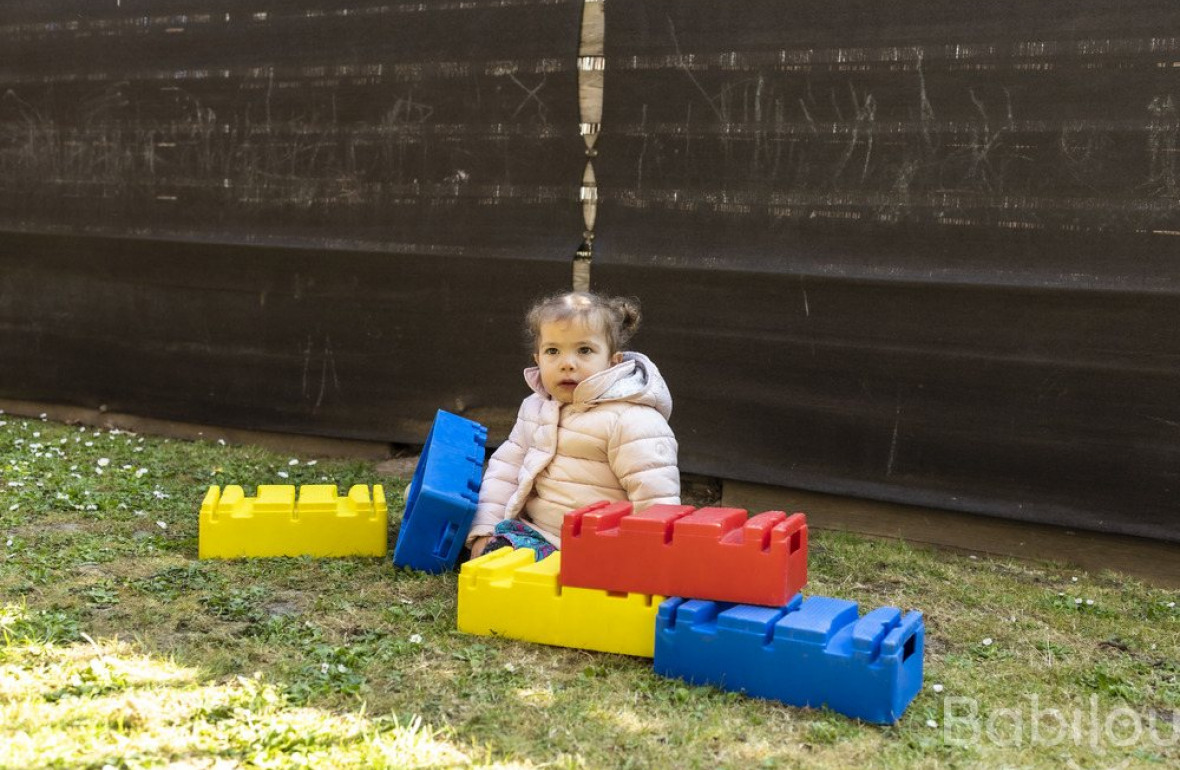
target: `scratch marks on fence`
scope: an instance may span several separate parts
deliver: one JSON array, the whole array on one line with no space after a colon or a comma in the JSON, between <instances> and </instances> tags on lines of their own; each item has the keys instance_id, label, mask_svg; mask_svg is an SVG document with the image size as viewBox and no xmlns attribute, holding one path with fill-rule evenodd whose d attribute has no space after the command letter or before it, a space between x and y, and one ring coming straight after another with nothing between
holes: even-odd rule
<instances>
[{"instance_id":1,"label":"scratch marks on fence","mask_svg":"<svg viewBox=\"0 0 1180 770\"><path fill-rule=\"evenodd\" d=\"M646 54L619 57L612 62L612 68L623 70L678 70L686 72L771 70L800 72L819 71L863 72L872 70L913 71L924 61L928 63L940 62L948 70L974 69L984 71L996 71L1012 68L1043 72L1058 69L1128 68L1129 62L1115 60L1124 57L1138 58L1139 67L1180 66L1174 59L1180 55L1180 36L1142 38L997 42L958 42L942 44L840 47L800 47L775 50L682 52L677 41L672 41L676 52L669 54Z\"/></svg>"},{"instance_id":2,"label":"scratch marks on fence","mask_svg":"<svg viewBox=\"0 0 1180 770\"><path fill-rule=\"evenodd\" d=\"M1176 166L1177 140L1180 135L1180 122L1175 99L1171 94L1154 97L1147 107L1150 117L1147 130L1147 149L1150 161L1149 172L1147 183L1148 193L1175 197L1177 193L1177 179Z\"/></svg>"},{"instance_id":3,"label":"scratch marks on fence","mask_svg":"<svg viewBox=\"0 0 1180 770\"><path fill-rule=\"evenodd\" d=\"M9 221L70 221L72 226L91 226L100 221L147 220L170 229L183 221L195 228L346 227L366 241L414 242L424 209L441 214L507 205L550 207L578 201L578 191L550 162L570 136L571 104L557 104L550 94L578 78L576 61L554 45L540 44L513 58L517 46L494 44L494 34L531 13L545 27L564 32L583 0L478 0L313 2L256 10L192 3L193 12L151 13L110 4L89 6L70 18L15 10L0 27L0 209ZM318 42L292 51L292 40Z\"/></svg>"},{"instance_id":4,"label":"scratch marks on fence","mask_svg":"<svg viewBox=\"0 0 1180 770\"><path fill-rule=\"evenodd\" d=\"M86 83L101 83L122 79L140 82L167 82L244 81L243 87L264 88L284 88L301 87L305 82L316 87L333 88L343 85L377 85L383 82L415 83L435 79L457 79L484 76L504 77L519 74L541 75L573 72L576 66L572 61L559 58L484 61L362 62L342 64L244 66L171 69L104 70L84 69L43 74L0 72L0 87Z\"/></svg>"},{"instance_id":5,"label":"scratch marks on fence","mask_svg":"<svg viewBox=\"0 0 1180 770\"><path fill-rule=\"evenodd\" d=\"M391 2L351 4L343 7L333 4L322 7L297 7L285 9L280 6L268 11L247 10L220 12L197 12L178 14L157 14L105 15L101 11L90 10L96 17L0 24L0 40L40 40L57 37L82 38L111 36L123 33L148 34L161 31L166 33L199 32L218 33L230 24L245 24L255 27L306 21L313 23L334 19L356 19L369 22L386 18L443 13L486 12L491 9L525 8L576 4L582 0L481 0L477 3L470 0L432 0L432 2ZM121 0L114 10L121 9Z\"/></svg>"},{"instance_id":6,"label":"scratch marks on fence","mask_svg":"<svg viewBox=\"0 0 1180 770\"><path fill-rule=\"evenodd\" d=\"M25 206L44 196L113 201L129 196L171 204L194 196L208 204L236 206L248 210L319 206L365 207L380 210L426 200L475 199L478 205L496 205L510 200L528 204L572 200L576 192L557 184L507 183L503 150L485 154L478 172L457 160L455 147L541 146L562 140L561 128L550 123L539 95L543 79L515 110L535 105L532 120L521 119L508 105L502 120L491 123L437 122L435 107L414 90L386 92L387 109L375 108L379 121L342 123L335 118L335 99L297 103L310 114L291 116L288 101L281 116L265 97L246 102L242 111L219 113L176 85L145 94L142 84L129 88L126 80L100 88L80 103L77 123L42 111L21 96L26 89L7 89L0 101L0 174L5 180L2 191L22 197ZM137 109L149 102L159 117L145 121L127 113L133 99ZM482 184L467 184L478 176Z\"/></svg>"},{"instance_id":7,"label":"scratch marks on fence","mask_svg":"<svg viewBox=\"0 0 1180 770\"><path fill-rule=\"evenodd\" d=\"M1143 415L1149 420L1175 428L1180 429L1180 422L1151 415Z\"/></svg>"},{"instance_id":8,"label":"scratch marks on fence","mask_svg":"<svg viewBox=\"0 0 1180 770\"><path fill-rule=\"evenodd\" d=\"M889 451L886 467L886 476L892 476L897 453L900 419L900 414L901 406L899 401L895 406L895 412Z\"/></svg>"},{"instance_id":9,"label":"scratch marks on fence","mask_svg":"<svg viewBox=\"0 0 1180 770\"><path fill-rule=\"evenodd\" d=\"M612 189L603 197L634 209L651 207L781 219L893 224L903 221L1018 230L1110 230L1156 232L1180 227L1180 111L1173 93L1159 93L1159 70L1180 67L1180 37L1021 41L715 51L686 50L676 21L666 18L665 53L614 57L610 66L635 94L652 71L682 78L668 95L698 108L698 120L674 121L647 96L612 123L612 134L630 139L638 171L633 189ZM1096 69L1112 72L1103 83L1124 82L1129 88L1090 93Z\"/></svg>"},{"instance_id":10,"label":"scratch marks on fence","mask_svg":"<svg viewBox=\"0 0 1180 770\"><path fill-rule=\"evenodd\" d=\"M302 395L305 400L310 402L314 398L312 413L318 412L330 390L335 393L341 392L340 382L336 367L335 356L330 335L326 334L319 340L313 335L308 335L306 346L303 351Z\"/></svg>"},{"instance_id":11,"label":"scratch marks on fence","mask_svg":"<svg viewBox=\"0 0 1180 770\"><path fill-rule=\"evenodd\" d=\"M692 65L695 57L690 56L686 57L681 51L679 42L676 35L675 24L671 18L667 17L670 38L676 51L675 55L666 59L665 62L683 72L705 99L706 103L720 123L727 123L726 117L714 102L713 98L693 73Z\"/></svg>"},{"instance_id":12,"label":"scratch marks on fence","mask_svg":"<svg viewBox=\"0 0 1180 770\"><path fill-rule=\"evenodd\" d=\"M526 94L512 114L514 119L533 101L536 105L536 116L542 125L548 125L546 114L548 110L546 103L537 95L546 83L546 79L543 75L537 85L531 88L524 83L513 73L508 73L508 77Z\"/></svg>"}]
</instances>

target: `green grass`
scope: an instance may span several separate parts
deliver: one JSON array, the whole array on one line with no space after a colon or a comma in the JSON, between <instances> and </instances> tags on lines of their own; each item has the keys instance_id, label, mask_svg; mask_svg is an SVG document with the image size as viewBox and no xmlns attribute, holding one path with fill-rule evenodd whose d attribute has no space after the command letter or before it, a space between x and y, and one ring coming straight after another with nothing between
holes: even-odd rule
<instances>
[{"instance_id":1,"label":"green grass","mask_svg":"<svg viewBox=\"0 0 1180 770\"><path fill-rule=\"evenodd\" d=\"M395 524L401 513L404 481L381 479L364 463L293 458L253 448L173 441L0 415L0 766L9 768L268 767L883 767L1175 767L1180 761L1180 738L1170 725L1180 710L1180 616L1176 595L1119 575L926 550L900 543L813 531L809 592L858 600L864 609L889 604L926 613L926 687L897 725L879 728L824 711L798 709L656 677L645 660L459 634L455 629L456 575L421 575L376 559L197 561L197 508L208 484L385 483Z\"/></svg>"}]
</instances>

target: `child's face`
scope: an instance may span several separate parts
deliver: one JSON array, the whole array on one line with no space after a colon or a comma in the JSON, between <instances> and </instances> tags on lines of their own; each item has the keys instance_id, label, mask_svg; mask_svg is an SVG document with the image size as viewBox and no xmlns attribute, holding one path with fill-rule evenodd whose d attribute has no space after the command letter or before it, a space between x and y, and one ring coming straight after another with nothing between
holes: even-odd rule
<instances>
[{"instance_id":1,"label":"child's face","mask_svg":"<svg viewBox=\"0 0 1180 770\"><path fill-rule=\"evenodd\" d=\"M568 322L552 322L541 325L537 352L533 355L540 370L543 386L553 398L563 403L571 403L575 387L585 379L606 369L622 360L622 353L611 355L605 333L577 319Z\"/></svg>"}]
</instances>

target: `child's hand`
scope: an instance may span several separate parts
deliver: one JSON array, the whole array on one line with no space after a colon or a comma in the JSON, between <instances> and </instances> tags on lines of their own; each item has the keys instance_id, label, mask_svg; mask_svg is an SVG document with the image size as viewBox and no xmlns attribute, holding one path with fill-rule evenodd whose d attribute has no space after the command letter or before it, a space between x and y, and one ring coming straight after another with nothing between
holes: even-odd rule
<instances>
[{"instance_id":1,"label":"child's hand","mask_svg":"<svg viewBox=\"0 0 1180 770\"><path fill-rule=\"evenodd\" d=\"M491 537L489 536L482 536L474 539L471 546L471 560L481 556Z\"/></svg>"}]
</instances>

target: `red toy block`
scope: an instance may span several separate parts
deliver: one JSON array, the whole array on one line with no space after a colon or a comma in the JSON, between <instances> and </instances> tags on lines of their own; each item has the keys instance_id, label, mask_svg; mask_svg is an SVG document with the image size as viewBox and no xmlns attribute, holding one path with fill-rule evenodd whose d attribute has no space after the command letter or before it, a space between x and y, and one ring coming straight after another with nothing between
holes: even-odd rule
<instances>
[{"instance_id":1,"label":"red toy block","mask_svg":"<svg viewBox=\"0 0 1180 770\"><path fill-rule=\"evenodd\" d=\"M563 520L561 581L563 585L623 592L661 595L770 606L782 606L805 586L807 573L807 527L805 514L771 511L748 517L744 509L657 505L635 515L629 502L600 502L567 514Z\"/></svg>"}]
</instances>

